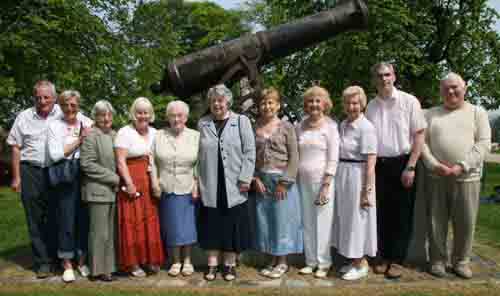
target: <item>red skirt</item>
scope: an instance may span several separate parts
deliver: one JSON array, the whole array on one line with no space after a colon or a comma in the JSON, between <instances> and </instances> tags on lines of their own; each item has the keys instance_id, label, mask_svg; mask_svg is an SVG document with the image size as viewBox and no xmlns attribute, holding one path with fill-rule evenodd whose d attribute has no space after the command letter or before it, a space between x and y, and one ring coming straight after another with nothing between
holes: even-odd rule
<instances>
[{"instance_id":1,"label":"red skirt","mask_svg":"<svg viewBox=\"0 0 500 296\"><path fill-rule=\"evenodd\" d=\"M127 164L131 178L138 192L142 194L139 198L133 199L129 198L128 194L120 190L117 196L118 210L119 264L122 271L130 271L132 266L137 265L151 265L162 266L165 260L165 257L161 241L158 210L158 201L152 197L149 172L147 171L148 165L148 156L138 158L128 159Z\"/></svg>"}]
</instances>

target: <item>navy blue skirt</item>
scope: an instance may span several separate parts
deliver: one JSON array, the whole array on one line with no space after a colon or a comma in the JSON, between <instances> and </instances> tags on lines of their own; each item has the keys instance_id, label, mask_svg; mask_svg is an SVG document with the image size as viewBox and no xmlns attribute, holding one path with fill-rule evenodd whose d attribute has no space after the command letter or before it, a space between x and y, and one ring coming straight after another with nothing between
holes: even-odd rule
<instances>
[{"instance_id":1,"label":"navy blue skirt","mask_svg":"<svg viewBox=\"0 0 500 296\"><path fill-rule=\"evenodd\" d=\"M193 244L197 242L196 218L195 214L196 210L196 201L193 201L191 194L182 195L178 195L171 193L162 193L159 208L160 223L162 240L165 248L170 248L180 246Z\"/></svg>"}]
</instances>

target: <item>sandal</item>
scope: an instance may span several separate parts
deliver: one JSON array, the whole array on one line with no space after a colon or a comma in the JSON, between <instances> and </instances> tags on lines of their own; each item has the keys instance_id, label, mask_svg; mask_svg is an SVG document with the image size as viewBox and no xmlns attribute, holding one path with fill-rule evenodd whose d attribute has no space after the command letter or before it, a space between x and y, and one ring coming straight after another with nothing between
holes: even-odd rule
<instances>
[{"instance_id":1,"label":"sandal","mask_svg":"<svg viewBox=\"0 0 500 296\"><path fill-rule=\"evenodd\" d=\"M284 264L279 264L273 268L272 272L268 277L275 279L281 278L288 270L289 269L288 265Z\"/></svg>"},{"instance_id":2,"label":"sandal","mask_svg":"<svg viewBox=\"0 0 500 296\"><path fill-rule=\"evenodd\" d=\"M212 281L216 279L216 276L218 267L216 266L209 266L208 268L208 272L204 274L204 279L208 281Z\"/></svg>"},{"instance_id":3,"label":"sandal","mask_svg":"<svg viewBox=\"0 0 500 296\"><path fill-rule=\"evenodd\" d=\"M190 263L184 263L182 269L182 275L185 276L189 276L193 274L194 272L194 266Z\"/></svg>"},{"instance_id":4,"label":"sandal","mask_svg":"<svg viewBox=\"0 0 500 296\"><path fill-rule=\"evenodd\" d=\"M179 275L181 271L181 267L182 267L181 263L176 263L172 264L168 272L168 275L175 277Z\"/></svg>"}]
</instances>

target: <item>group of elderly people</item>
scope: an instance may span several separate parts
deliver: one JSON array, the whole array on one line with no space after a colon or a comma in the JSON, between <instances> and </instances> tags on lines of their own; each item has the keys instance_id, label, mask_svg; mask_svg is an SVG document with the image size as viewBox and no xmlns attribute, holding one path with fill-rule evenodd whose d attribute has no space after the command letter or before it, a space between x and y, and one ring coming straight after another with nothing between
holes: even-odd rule
<instances>
[{"instance_id":1,"label":"group of elderly people","mask_svg":"<svg viewBox=\"0 0 500 296\"><path fill-rule=\"evenodd\" d=\"M344 280L357 280L368 275L367 257L376 257L373 271L394 279L401 276L401 264L406 256L413 217L415 166L421 151L428 169L433 198L430 227L431 274L445 276L447 220L452 218L456 233L452 265L455 272L466 279L472 275L468 264L479 195L478 183L482 160L489 144L487 123L484 110L464 102L465 84L458 74L451 73L440 82L444 106L429 110L427 121L416 98L394 87L395 75L392 65L380 62L372 69L378 96L368 104L364 89L352 85L343 91L343 107L346 117L339 125L328 116L332 104L328 90L318 86L311 87L303 94L305 119L295 125L278 117L281 105L280 93L274 88L265 89L257 102L259 115L253 127L249 118L231 111L232 92L222 84L208 90L209 113L198 121L197 131L186 127L189 113L189 106L181 101L171 101L166 108L168 127L158 130L150 126L155 116L151 102L145 97L136 98L130 110L131 123L115 132L112 128L114 110L110 103L103 100L96 103L91 112L92 121L79 113L80 93L66 90L59 97L60 113L54 105L55 88L50 82L40 82L35 87L36 106L18 115L8 140L20 165L14 171L13 189L20 189L27 216L38 277L46 277L54 248L64 268L63 281L75 281L74 262L81 275L104 281L112 281L114 271L123 270L136 277L157 273L168 255L171 263L167 274L173 276L194 274L190 248L196 243L207 252L208 269L204 276L207 281L215 280L219 271L225 281L235 280L238 254L252 248L270 256L260 275L277 279L289 270L287 255L305 252L305 265L298 273L322 278L326 277L332 264L331 245L348 261L339 271ZM61 161L78 162L82 177L52 186L46 168ZM40 216L53 210L57 220L52 224ZM57 228L57 242L49 244L50 226ZM461 132L466 132L459 146L452 144ZM48 145L34 143L44 138L45 129ZM35 199L42 199L45 208L40 208ZM431 132L423 137L428 124Z\"/></svg>"}]
</instances>

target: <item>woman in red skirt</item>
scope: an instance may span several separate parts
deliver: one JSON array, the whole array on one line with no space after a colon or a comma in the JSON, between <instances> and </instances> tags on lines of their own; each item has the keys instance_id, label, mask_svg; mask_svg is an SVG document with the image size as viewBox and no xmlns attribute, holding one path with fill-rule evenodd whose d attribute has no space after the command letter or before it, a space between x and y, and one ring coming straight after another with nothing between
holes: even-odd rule
<instances>
[{"instance_id":1,"label":"woman in red skirt","mask_svg":"<svg viewBox=\"0 0 500 296\"><path fill-rule=\"evenodd\" d=\"M130 272L133 277L145 277L146 273L143 268L150 273L158 273L160 265L164 263L165 258L161 242L158 209L158 201L152 197L150 177L151 170L150 159L151 148L156 130L148 125L155 120L152 105L148 99L140 97L135 100L130 110L131 124L124 127L119 130L115 140L115 144L118 172L122 180L118 194L118 226L119 242L118 261L122 270Z\"/></svg>"}]
</instances>

